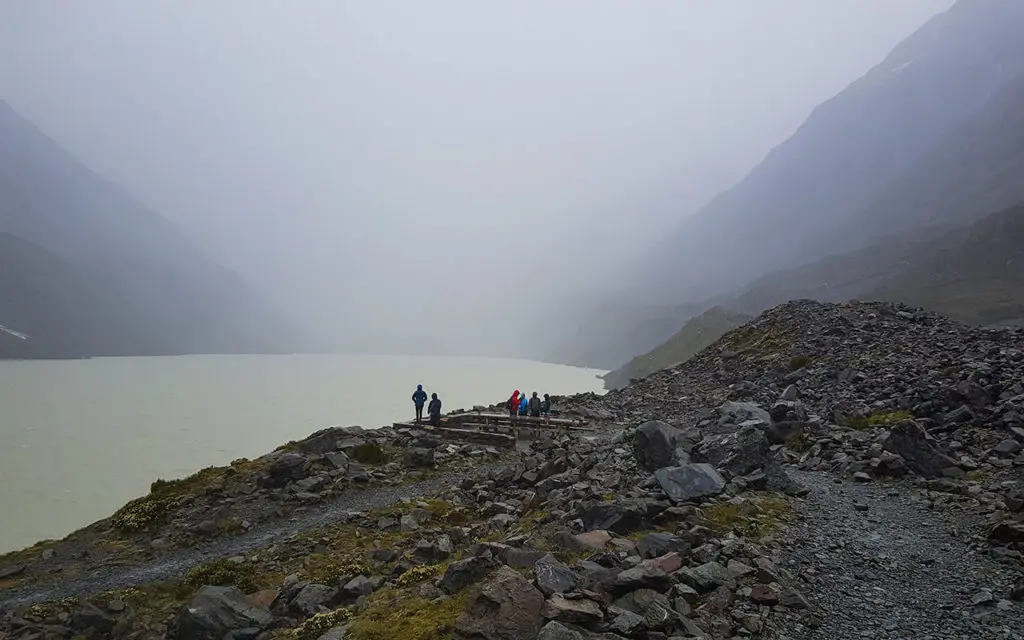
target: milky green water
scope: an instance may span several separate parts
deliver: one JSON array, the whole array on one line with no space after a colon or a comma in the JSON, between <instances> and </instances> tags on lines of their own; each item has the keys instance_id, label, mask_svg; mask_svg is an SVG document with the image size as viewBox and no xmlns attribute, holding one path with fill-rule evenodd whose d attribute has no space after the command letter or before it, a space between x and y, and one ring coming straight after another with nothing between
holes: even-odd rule
<instances>
[{"instance_id":1,"label":"milky green water","mask_svg":"<svg viewBox=\"0 0 1024 640\"><path fill-rule=\"evenodd\" d=\"M473 358L325 355L253 356L120 357L72 361L0 362L0 551L20 548L44 538L57 538L110 514L129 499L146 493L153 479L184 476L206 466L227 463L236 458L259 456L286 442L331 425L375 427L412 417L411 395L417 383L440 396L446 410L502 400L514 389L562 394L601 390L598 371L518 360Z\"/></svg>"}]
</instances>

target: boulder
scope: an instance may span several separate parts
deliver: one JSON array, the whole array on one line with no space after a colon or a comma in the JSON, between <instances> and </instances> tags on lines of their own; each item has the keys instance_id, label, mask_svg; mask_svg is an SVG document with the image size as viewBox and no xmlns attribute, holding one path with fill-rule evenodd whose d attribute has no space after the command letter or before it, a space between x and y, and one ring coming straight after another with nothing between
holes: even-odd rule
<instances>
[{"instance_id":1,"label":"boulder","mask_svg":"<svg viewBox=\"0 0 1024 640\"><path fill-rule=\"evenodd\" d=\"M304 456L294 453L283 453L276 458L271 464L268 470L269 475L276 486L283 486L287 483L304 479L308 476L309 466L309 462Z\"/></svg>"},{"instance_id":2,"label":"boulder","mask_svg":"<svg viewBox=\"0 0 1024 640\"><path fill-rule=\"evenodd\" d=\"M406 450L404 456L404 463L406 467L421 468L429 468L435 466L435 453L433 449L427 448L414 447Z\"/></svg>"},{"instance_id":3,"label":"boulder","mask_svg":"<svg viewBox=\"0 0 1024 640\"><path fill-rule=\"evenodd\" d=\"M1007 521L996 524L989 533L989 540L999 544L1024 543L1024 523L1017 523Z\"/></svg>"},{"instance_id":4,"label":"boulder","mask_svg":"<svg viewBox=\"0 0 1024 640\"><path fill-rule=\"evenodd\" d=\"M670 533L662 532L657 532L645 536L637 542L636 549L640 556L645 559L650 559L659 557L672 552L680 552L684 553L690 550L690 545L677 536Z\"/></svg>"},{"instance_id":5,"label":"boulder","mask_svg":"<svg viewBox=\"0 0 1024 640\"><path fill-rule=\"evenodd\" d=\"M556 621L551 621L542 628L536 640L586 640L585 636L581 633L570 628Z\"/></svg>"},{"instance_id":6,"label":"boulder","mask_svg":"<svg viewBox=\"0 0 1024 640\"><path fill-rule=\"evenodd\" d=\"M575 577L571 570L553 556L549 554L539 559L534 566L535 582L542 593L546 596L569 592L575 587Z\"/></svg>"},{"instance_id":7,"label":"boulder","mask_svg":"<svg viewBox=\"0 0 1024 640\"><path fill-rule=\"evenodd\" d=\"M677 572L680 581L692 587L701 593L708 593L721 585L732 589L736 587L735 579L726 567L716 562L709 562L696 567L683 569Z\"/></svg>"},{"instance_id":8,"label":"boulder","mask_svg":"<svg viewBox=\"0 0 1024 640\"><path fill-rule=\"evenodd\" d=\"M314 584L308 584L298 592L289 604L289 608L296 613L308 617L320 612L336 602L338 594L338 589L326 585Z\"/></svg>"},{"instance_id":9,"label":"boulder","mask_svg":"<svg viewBox=\"0 0 1024 640\"><path fill-rule=\"evenodd\" d=\"M544 621L541 613L545 603L543 595L525 578L515 570L503 566L498 569L483 583L473 590L469 597L466 608L456 621L456 630L463 635L484 640L515 640L536 637Z\"/></svg>"},{"instance_id":10,"label":"boulder","mask_svg":"<svg viewBox=\"0 0 1024 640\"><path fill-rule=\"evenodd\" d=\"M554 594L544 604L542 612L543 618L576 624L587 625L603 619L603 614L598 604L588 599L568 599L560 594Z\"/></svg>"},{"instance_id":11,"label":"boulder","mask_svg":"<svg viewBox=\"0 0 1024 640\"><path fill-rule=\"evenodd\" d=\"M694 453L694 458L708 463L737 477L752 476L747 482L752 488L768 490L778 490L793 494L799 494L805 491L792 479L770 453L771 445L763 428L750 425L728 435L708 438L700 444Z\"/></svg>"},{"instance_id":12,"label":"boulder","mask_svg":"<svg viewBox=\"0 0 1024 640\"><path fill-rule=\"evenodd\" d=\"M640 565L621 572L617 575L614 586L615 593L625 593L635 591L639 589L648 589L660 592L669 589L672 585L672 581L668 574L658 568L644 565Z\"/></svg>"},{"instance_id":13,"label":"boulder","mask_svg":"<svg viewBox=\"0 0 1024 640\"><path fill-rule=\"evenodd\" d=\"M691 463L685 465L660 469L655 472L655 478L663 490L673 502L678 503L720 494L725 488L726 482L714 467L708 464L700 463Z\"/></svg>"},{"instance_id":14,"label":"boulder","mask_svg":"<svg viewBox=\"0 0 1024 640\"><path fill-rule=\"evenodd\" d=\"M251 602L236 587L214 586L204 586L196 594L189 605L183 608L171 623L167 636L173 640L222 640L230 630L248 628L262 628L270 624L272 617L270 611Z\"/></svg>"},{"instance_id":15,"label":"boulder","mask_svg":"<svg viewBox=\"0 0 1024 640\"><path fill-rule=\"evenodd\" d=\"M645 506L639 503L618 502L610 503L600 502L592 504L585 508L578 514L578 518L583 522L585 531L604 530L623 535L645 528L647 523L647 511Z\"/></svg>"},{"instance_id":16,"label":"boulder","mask_svg":"<svg viewBox=\"0 0 1024 640\"><path fill-rule=\"evenodd\" d=\"M729 401L719 407L720 424L740 424L751 421L758 421L766 424L771 422L771 417L768 411L754 403L744 402Z\"/></svg>"},{"instance_id":17,"label":"boulder","mask_svg":"<svg viewBox=\"0 0 1024 640\"><path fill-rule=\"evenodd\" d=\"M654 471L661 468L689 462L689 450L693 444L682 431L660 421L648 421L639 426L634 436L633 445L634 454L641 467L650 471Z\"/></svg>"},{"instance_id":18,"label":"boulder","mask_svg":"<svg viewBox=\"0 0 1024 640\"><path fill-rule=\"evenodd\" d=\"M922 427L912 420L907 420L900 423L893 428L883 444L885 450L902 457L907 466L925 478L936 478L942 476L945 469L958 467L956 461L936 450L929 440L926 432Z\"/></svg>"},{"instance_id":19,"label":"boulder","mask_svg":"<svg viewBox=\"0 0 1024 640\"><path fill-rule=\"evenodd\" d=\"M453 594L478 581L497 566L497 562L490 557L480 556L475 556L452 563L448 566L438 586L447 593Z\"/></svg>"},{"instance_id":20,"label":"boulder","mask_svg":"<svg viewBox=\"0 0 1024 640\"><path fill-rule=\"evenodd\" d=\"M90 603L86 602L72 614L70 625L71 629L85 636L106 637L114 628L116 620L103 611Z\"/></svg>"}]
</instances>

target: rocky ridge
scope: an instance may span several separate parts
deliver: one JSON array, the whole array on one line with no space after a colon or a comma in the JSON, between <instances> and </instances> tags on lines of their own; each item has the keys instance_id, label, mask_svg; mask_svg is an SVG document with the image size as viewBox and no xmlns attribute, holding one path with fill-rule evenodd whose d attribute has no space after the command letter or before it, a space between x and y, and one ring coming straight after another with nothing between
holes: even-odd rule
<instances>
[{"instance_id":1,"label":"rocky ridge","mask_svg":"<svg viewBox=\"0 0 1024 640\"><path fill-rule=\"evenodd\" d=\"M887 304L826 305L796 301L768 312L683 364L600 398L591 394L557 399L558 411L599 420L616 431L588 437L550 433L495 464L486 453L461 457L480 463L462 479L434 486L432 492L345 512L279 539L194 566L183 577L169 576L114 591L82 588L80 598L13 602L0 590L0 633L16 638L304 638L369 640L391 638L575 639L762 638L1020 638L1023 628L1021 473L1021 424L1021 331L972 329L920 311ZM402 459L412 463L423 448L425 434L405 433ZM341 449L336 433L326 440L324 456Z\"/></svg>"}]
</instances>

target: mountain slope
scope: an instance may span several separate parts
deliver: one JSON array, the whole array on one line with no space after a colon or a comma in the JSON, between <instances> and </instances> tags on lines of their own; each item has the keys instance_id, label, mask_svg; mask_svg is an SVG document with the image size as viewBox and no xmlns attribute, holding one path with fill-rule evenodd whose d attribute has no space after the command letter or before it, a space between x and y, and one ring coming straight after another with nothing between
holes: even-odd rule
<instances>
[{"instance_id":1,"label":"mountain slope","mask_svg":"<svg viewBox=\"0 0 1024 640\"><path fill-rule=\"evenodd\" d=\"M578 333L561 351L587 355L582 364L609 367L607 346L629 342L637 354L663 342L665 334L645 336L639 328L650 322L643 309L660 302L662 309L721 297L767 274L797 267L877 243L892 234L943 221L968 221L1020 201L1021 84L1024 68L1024 4L1015 0L959 0L948 12L938 15L901 43L882 62L836 96L816 107L796 133L779 145L737 185L719 195L697 213L682 220L661 246L653 248L633 277L635 287L614 294L615 315L627 319L611 327L608 322ZM675 317L676 328L692 315Z\"/></svg>"},{"instance_id":2,"label":"mountain slope","mask_svg":"<svg viewBox=\"0 0 1024 640\"><path fill-rule=\"evenodd\" d=\"M730 311L720 306L716 306L690 320L674 335L664 343L644 355L634 358L624 365L604 376L605 386L610 389L620 389L629 384L632 379L641 378L686 360L713 343L727 332L751 320L751 316Z\"/></svg>"},{"instance_id":3,"label":"mountain slope","mask_svg":"<svg viewBox=\"0 0 1024 640\"><path fill-rule=\"evenodd\" d=\"M7 105L0 101L0 223L3 275L0 279L0 322L32 336L29 341L0 341L0 357L63 357L256 351L282 348L285 324L255 296L238 276L207 259L174 225L114 185L96 175Z\"/></svg>"}]
</instances>

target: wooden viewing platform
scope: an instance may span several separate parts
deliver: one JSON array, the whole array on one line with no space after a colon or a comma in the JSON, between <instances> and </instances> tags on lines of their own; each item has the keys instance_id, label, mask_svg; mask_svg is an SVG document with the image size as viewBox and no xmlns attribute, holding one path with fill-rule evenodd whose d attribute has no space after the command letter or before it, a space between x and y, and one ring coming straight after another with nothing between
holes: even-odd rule
<instances>
[{"instance_id":1,"label":"wooden viewing platform","mask_svg":"<svg viewBox=\"0 0 1024 640\"><path fill-rule=\"evenodd\" d=\"M442 416L440 425L436 427L430 426L425 418L419 426L413 421L396 422L393 426L397 428L418 428L437 433L442 436L456 439L481 442L498 446L514 447L522 431L540 432L545 431L595 431L584 420L548 417L513 416L503 413L495 413L480 411L470 411Z\"/></svg>"}]
</instances>

